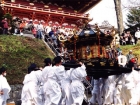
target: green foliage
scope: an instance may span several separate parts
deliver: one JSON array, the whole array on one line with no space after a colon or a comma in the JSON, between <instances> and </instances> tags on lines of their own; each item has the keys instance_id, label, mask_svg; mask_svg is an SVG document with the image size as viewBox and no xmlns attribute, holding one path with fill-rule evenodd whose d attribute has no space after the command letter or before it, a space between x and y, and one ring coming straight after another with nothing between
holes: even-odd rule
<instances>
[{"instance_id":1,"label":"green foliage","mask_svg":"<svg viewBox=\"0 0 140 105\"><path fill-rule=\"evenodd\" d=\"M21 83L22 83L24 77L27 72L27 69L31 62L32 63L36 63L38 67L43 67L44 65L44 63L43 62L46 57L50 57L52 59L54 57L52 53L41 40L34 39L26 37L15 36L9 35L10 36L4 35L0 35L0 66L3 66L7 68L7 72L8 72L7 78L10 84Z\"/></svg>"},{"instance_id":2,"label":"green foliage","mask_svg":"<svg viewBox=\"0 0 140 105\"><path fill-rule=\"evenodd\" d=\"M5 18L6 18L10 20L11 18L12 20L12 15L8 13L7 13L2 17Z\"/></svg>"},{"instance_id":3,"label":"green foliage","mask_svg":"<svg viewBox=\"0 0 140 105\"><path fill-rule=\"evenodd\" d=\"M6 13L3 17L4 18L2 19L7 18L9 24L11 27L12 21L12 15L10 13Z\"/></svg>"},{"instance_id":4,"label":"green foliage","mask_svg":"<svg viewBox=\"0 0 140 105\"><path fill-rule=\"evenodd\" d=\"M127 23L126 23L128 27L135 26L133 25L140 24L140 7L136 7L138 8L132 8L130 9L128 14L127 15Z\"/></svg>"}]
</instances>

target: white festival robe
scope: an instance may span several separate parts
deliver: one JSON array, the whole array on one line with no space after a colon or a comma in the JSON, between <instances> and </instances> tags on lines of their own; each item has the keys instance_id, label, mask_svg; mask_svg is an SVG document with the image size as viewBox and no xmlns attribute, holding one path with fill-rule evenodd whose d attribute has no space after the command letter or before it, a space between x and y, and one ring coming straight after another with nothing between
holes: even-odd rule
<instances>
[{"instance_id":1,"label":"white festival robe","mask_svg":"<svg viewBox=\"0 0 140 105\"><path fill-rule=\"evenodd\" d=\"M64 81L66 78L66 72L64 66L60 65L58 66L53 66L53 68L55 72L56 77L56 81L60 86L62 92L62 96L60 101L59 104L60 105L64 105L65 103L65 102L66 96L65 98L66 94L65 96L65 91L63 87L64 84L65 86Z\"/></svg>"},{"instance_id":2,"label":"white festival robe","mask_svg":"<svg viewBox=\"0 0 140 105\"><path fill-rule=\"evenodd\" d=\"M129 104L133 105L137 105L138 101L137 92L137 88L136 90L137 83L139 79L138 72L134 70L133 69L131 73L124 74L123 82L124 80L122 87L122 92L121 90L122 96L123 98L126 104L127 105L131 105Z\"/></svg>"},{"instance_id":3,"label":"white festival robe","mask_svg":"<svg viewBox=\"0 0 140 105\"><path fill-rule=\"evenodd\" d=\"M105 90L104 94L105 92L104 96L104 100L103 105L108 104L112 104L114 100L113 101L114 97L115 83L115 76L113 75L110 76L109 75L105 82L105 86L104 90L105 88L104 92Z\"/></svg>"},{"instance_id":4,"label":"white festival robe","mask_svg":"<svg viewBox=\"0 0 140 105\"><path fill-rule=\"evenodd\" d=\"M140 79L139 77L138 80L136 87L136 89L137 93L136 91L138 99L138 103L140 103ZM140 72L140 71L138 71L138 74L140 78Z\"/></svg>"},{"instance_id":5,"label":"white festival robe","mask_svg":"<svg viewBox=\"0 0 140 105\"><path fill-rule=\"evenodd\" d=\"M29 75L30 74L26 74L24 78L22 91L21 95L21 99L22 103L21 105L31 105L33 103L31 102L32 98L31 95L29 91L28 84L30 80Z\"/></svg>"},{"instance_id":6,"label":"white festival robe","mask_svg":"<svg viewBox=\"0 0 140 105\"><path fill-rule=\"evenodd\" d=\"M26 85L23 91L27 91L27 92L22 94L22 97L27 96L29 96L25 98L29 100L25 101L28 103L31 103L35 105L43 105L42 100L42 98L40 92L40 87L42 80L42 71L40 70L36 71L33 71L29 74L28 75L25 79L27 78L27 83L23 83ZM26 103L25 105L27 105Z\"/></svg>"},{"instance_id":7,"label":"white festival robe","mask_svg":"<svg viewBox=\"0 0 140 105\"><path fill-rule=\"evenodd\" d=\"M64 79L62 83L63 83L62 86L63 91L65 96L64 97L64 103L61 104L68 105L72 105L72 103L73 103L71 94L70 89L71 81L70 76L72 69L69 70L67 70L66 73L66 78Z\"/></svg>"},{"instance_id":8,"label":"white festival robe","mask_svg":"<svg viewBox=\"0 0 140 105\"><path fill-rule=\"evenodd\" d=\"M47 81L45 82L43 88L45 100L45 104L43 105L58 105L62 96L60 85L56 82L58 81L60 84L60 80L57 79L59 78L56 73L56 68L55 67L51 67L51 66L46 69L49 69L45 71L47 71L46 74Z\"/></svg>"},{"instance_id":9,"label":"white festival robe","mask_svg":"<svg viewBox=\"0 0 140 105\"><path fill-rule=\"evenodd\" d=\"M101 85L101 81L100 78L98 79L94 79L94 86L92 92L92 96L90 100L90 103L95 104L96 104L97 101L99 105L102 105L101 94L99 93L101 93L100 89Z\"/></svg>"},{"instance_id":10,"label":"white festival robe","mask_svg":"<svg viewBox=\"0 0 140 105\"><path fill-rule=\"evenodd\" d=\"M9 97L9 93L11 89L8 83L6 78L2 75L0 75L0 91L3 91L3 95L0 95L0 105L6 105L6 102Z\"/></svg>"},{"instance_id":11,"label":"white festival robe","mask_svg":"<svg viewBox=\"0 0 140 105\"><path fill-rule=\"evenodd\" d=\"M52 68L52 66L45 66L42 71L42 80L43 84L47 82L48 78L48 73Z\"/></svg>"},{"instance_id":12,"label":"white festival robe","mask_svg":"<svg viewBox=\"0 0 140 105\"><path fill-rule=\"evenodd\" d=\"M117 79L114 93L114 105L124 105L124 101L122 96L121 93L122 87L122 83L123 75L122 74L118 76L117 75Z\"/></svg>"},{"instance_id":13,"label":"white festival robe","mask_svg":"<svg viewBox=\"0 0 140 105\"><path fill-rule=\"evenodd\" d=\"M72 81L70 88L70 90L72 97L73 104L83 105L82 104L83 102L85 89L83 83L81 82L86 75L87 77L86 69L85 71L86 68L84 64L80 67L76 68L71 71L71 73L70 77Z\"/></svg>"}]
</instances>

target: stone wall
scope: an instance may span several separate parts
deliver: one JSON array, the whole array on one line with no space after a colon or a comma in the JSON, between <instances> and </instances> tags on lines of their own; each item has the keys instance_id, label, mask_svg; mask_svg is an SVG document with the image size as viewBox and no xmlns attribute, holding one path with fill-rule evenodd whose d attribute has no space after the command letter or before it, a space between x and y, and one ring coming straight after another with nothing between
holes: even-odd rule
<instances>
[{"instance_id":1,"label":"stone wall","mask_svg":"<svg viewBox=\"0 0 140 105\"><path fill-rule=\"evenodd\" d=\"M14 101L15 102L16 105L19 105L17 104L16 103L18 103L19 103L21 98L21 94L23 85L21 84L18 84L14 85L10 85L11 89L10 93L9 96L10 94L10 99L8 99L8 102L10 102Z\"/></svg>"}]
</instances>

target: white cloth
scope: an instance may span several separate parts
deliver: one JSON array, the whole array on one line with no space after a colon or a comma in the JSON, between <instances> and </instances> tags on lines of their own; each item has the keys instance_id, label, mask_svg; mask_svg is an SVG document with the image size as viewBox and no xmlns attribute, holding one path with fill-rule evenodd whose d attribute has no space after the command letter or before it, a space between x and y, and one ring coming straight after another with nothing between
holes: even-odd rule
<instances>
[{"instance_id":1,"label":"white cloth","mask_svg":"<svg viewBox=\"0 0 140 105\"><path fill-rule=\"evenodd\" d=\"M108 76L108 80L107 78L105 84L106 86L105 87L106 91L104 97L105 97L104 100L104 104L109 104L113 103L114 100L113 99L115 87L115 77L113 74L112 76Z\"/></svg>"},{"instance_id":2,"label":"white cloth","mask_svg":"<svg viewBox=\"0 0 140 105\"><path fill-rule=\"evenodd\" d=\"M25 85L23 89L23 93L25 91L27 92L22 94L22 98L22 99L26 99L24 98L23 98L26 94L28 97L25 97L29 100L26 100L27 103L31 103L37 105L44 105L42 103L42 99L40 90L40 86L42 81L42 71L40 70L36 71L33 71L29 74L25 76L25 80L23 82Z\"/></svg>"},{"instance_id":3,"label":"white cloth","mask_svg":"<svg viewBox=\"0 0 140 105\"><path fill-rule=\"evenodd\" d=\"M44 31L44 28L42 24L38 24L36 28L37 28L37 31Z\"/></svg>"},{"instance_id":4,"label":"white cloth","mask_svg":"<svg viewBox=\"0 0 140 105\"><path fill-rule=\"evenodd\" d=\"M76 68L71 71L71 73L70 77L72 81L70 88L70 90L72 97L73 104L75 104L82 105L82 104L84 97L84 93L85 89L82 82L81 82L83 79L83 77L87 76L86 69L85 71L86 68L84 64L80 67Z\"/></svg>"},{"instance_id":5,"label":"white cloth","mask_svg":"<svg viewBox=\"0 0 140 105\"><path fill-rule=\"evenodd\" d=\"M133 72L125 74L124 77L124 81L123 79L124 83L122 86L122 95L125 102L125 103L129 105L130 104L134 105L132 104L136 105L138 101L137 92L136 94L137 90L136 88L137 84L137 83L139 79L138 72L134 70L131 71Z\"/></svg>"},{"instance_id":6,"label":"white cloth","mask_svg":"<svg viewBox=\"0 0 140 105\"><path fill-rule=\"evenodd\" d=\"M92 96L90 100L90 103L95 104L96 104L97 101L99 105L102 105L101 94L100 93L101 91L100 90L101 80L99 79L94 79L94 86L92 92Z\"/></svg>"},{"instance_id":7,"label":"white cloth","mask_svg":"<svg viewBox=\"0 0 140 105\"><path fill-rule=\"evenodd\" d=\"M121 94L122 87L122 83L123 75L122 74L118 76L117 75L116 88L114 92L114 105L123 105L124 101L123 102L123 98Z\"/></svg>"},{"instance_id":8,"label":"white cloth","mask_svg":"<svg viewBox=\"0 0 140 105\"><path fill-rule=\"evenodd\" d=\"M42 79L43 83L47 82L48 78L48 73L52 68L52 66L45 66L47 67L43 68L42 73Z\"/></svg>"},{"instance_id":9,"label":"white cloth","mask_svg":"<svg viewBox=\"0 0 140 105\"><path fill-rule=\"evenodd\" d=\"M118 64L123 66L124 67L126 65L127 61L127 57L124 55L119 55L118 58Z\"/></svg>"},{"instance_id":10,"label":"white cloth","mask_svg":"<svg viewBox=\"0 0 140 105\"><path fill-rule=\"evenodd\" d=\"M44 84L43 88L45 100L45 105L58 105L60 101L62 95L60 86L57 82L58 78L57 80L58 77L55 76L57 76L56 73L56 68L50 66L50 68L49 66L47 71L46 69L46 74L47 80Z\"/></svg>"},{"instance_id":11,"label":"white cloth","mask_svg":"<svg viewBox=\"0 0 140 105\"><path fill-rule=\"evenodd\" d=\"M48 35L51 30L52 30L50 26L47 26L45 29L47 33Z\"/></svg>"},{"instance_id":12,"label":"white cloth","mask_svg":"<svg viewBox=\"0 0 140 105\"><path fill-rule=\"evenodd\" d=\"M58 66L53 66L53 68L55 72L56 77L56 81L60 86L62 94L61 101L60 99L59 105L61 105L65 103L65 92L62 86L66 84L63 83L66 78L66 72L64 68L64 66L60 65Z\"/></svg>"},{"instance_id":13,"label":"white cloth","mask_svg":"<svg viewBox=\"0 0 140 105\"><path fill-rule=\"evenodd\" d=\"M29 91L28 84L30 80L29 74L26 74L24 78L23 84L24 84L22 89L21 98L22 104L20 105L31 105L32 101L31 103L32 98L30 92Z\"/></svg>"},{"instance_id":14,"label":"white cloth","mask_svg":"<svg viewBox=\"0 0 140 105\"><path fill-rule=\"evenodd\" d=\"M9 97L9 93L11 89L8 83L6 78L2 75L0 75L0 91L3 91L3 95L0 95L0 105L6 105L6 102Z\"/></svg>"},{"instance_id":15,"label":"white cloth","mask_svg":"<svg viewBox=\"0 0 140 105\"><path fill-rule=\"evenodd\" d=\"M137 94L139 104L140 102L140 78L138 78L137 85L136 84L136 89L137 93L136 91ZM140 74L140 70L138 74L139 76Z\"/></svg>"},{"instance_id":16,"label":"white cloth","mask_svg":"<svg viewBox=\"0 0 140 105\"><path fill-rule=\"evenodd\" d=\"M72 97L70 92L70 88L71 82L70 76L72 69L66 71L66 76L62 83L62 90L64 93L63 94L64 100L64 104L67 105L72 105Z\"/></svg>"},{"instance_id":17,"label":"white cloth","mask_svg":"<svg viewBox=\"0 0 140 105\"><path fill-rule=\"evenodd\" d=\"M54 74L56 76L52 77L50 78L53 78L61 87L61 85L63 81L66 77L66 72L64 68L64 66L60 65L58 66L53 66Z\"/></svg>"},{"instance_id":18,"label":"white cloth","mask_svg":"<svg viewBox=\"0 0 140 105\"><path fill-rule=\"evenodd\" d=\"M140 31L136 31L135 33L135 37L138 38L140 38Z\"/></svg>"}]
</instances>

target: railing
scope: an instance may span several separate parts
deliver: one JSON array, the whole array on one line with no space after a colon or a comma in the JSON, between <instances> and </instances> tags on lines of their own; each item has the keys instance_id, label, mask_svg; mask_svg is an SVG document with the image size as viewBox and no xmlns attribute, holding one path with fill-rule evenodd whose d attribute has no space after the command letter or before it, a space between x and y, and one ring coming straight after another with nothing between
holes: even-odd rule
<instances>
[{"instance_id":1,"label":"railing","mask_svg":"<svg viewBox=\"0 0 140 105\"><path fill-rule=\"evenodd\" d=\"M72 16L86 18L87 18L89 17L85 14L80 14L72 12L67 12L62 10L52 9L52 10L48 8L48 9L40 7L31 6L27 4L20 4L16 3L18 4L14 3L10 3L6 2L3 4L3 6L17 8L28 9L29 10L40 11L52 13L62 14Z\"/></svg>"},{"instance_id":2,"label":"railing","mask_svg":"<svg viewBox=\"0 0 140 105\"><path fill-rule=\"evenodd\" d=\"M59 48L57 46L55 49L53 42L52 44L52 39L46 34L47 35L44 34L45 37L44 38L45 41L53 52L54 52L55 56L59 56L60 52L58 52ZM61 57L64 63L66 61Z\"/></svg>"}]
</instances>

